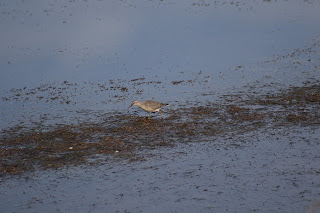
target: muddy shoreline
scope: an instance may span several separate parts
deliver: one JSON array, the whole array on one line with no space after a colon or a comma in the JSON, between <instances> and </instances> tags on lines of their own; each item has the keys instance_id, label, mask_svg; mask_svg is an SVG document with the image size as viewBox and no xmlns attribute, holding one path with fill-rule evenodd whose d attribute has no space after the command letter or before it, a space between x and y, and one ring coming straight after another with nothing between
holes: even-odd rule
<instances>
[{"instance_id":1,"label":"muddy shoreline","mask_svg":"<svg viewBox=\"0 0 320 213\"><path fill-rule=\"evenodd\" d=\"M81 123L70 125L61 125L39 128L31 128L27 126L19 125L2 130L0 144L1 176L20 174L24 172L61 167L68 165L74 165L87 164L90 158L90 164L103 162L103 160L92 161L93 156L104 156L105 160L110 156L132 160L145 160L145 156L141 156L141 150L147 150L165 146L174 146L179 143L214 140L214 137L230 138L247 132L256 131L262 128L276 128L280 126L305 126L316 127L320 125L320 87L318 83L301 87L293 87L283 92L261 96L250 96L237 94L235 99L230 94L222 104L208 103L204 106L187 106L174 110L165 110L166 117L162 119L156 114L149 119L147 117L135 116L126 113L104 118L102 123Z\"/></svg>"}]
</instances>

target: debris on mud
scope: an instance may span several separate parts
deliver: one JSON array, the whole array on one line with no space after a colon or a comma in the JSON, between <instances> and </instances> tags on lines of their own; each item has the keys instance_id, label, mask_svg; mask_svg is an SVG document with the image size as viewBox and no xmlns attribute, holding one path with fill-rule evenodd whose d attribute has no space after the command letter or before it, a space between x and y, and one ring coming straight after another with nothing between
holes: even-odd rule
<instances>
[{"instance_id":1,"label":"debris on mud","mask_svg":"<svg viewBox=\"0 0 320 213\"><path fill-rule=\"evenodd\" d=\"M210 103L205 106L182 107L178 110L166 110L166 119L155 118L149 119L142 117L123 115L113 116L100 123L82 123L71 125L58 125L54 127L41 129L20 125L1 131L0 150L0 170L2 175L9 174L16 174L37 169L57 168L69 165L79 165L87 162L90 157L97 155L105 157L111 156L129 160L136 159L143 159L143 157L136 157L140 150L151 149L163 146L173 146L177 143L190 141L195 138L202 139L206 137L212 141L214 137L227 137L241 134L248 131L252 131L269 126L275 127L283 125L300 125L311 126L320 124L320 85L315 85L301 87L294 87L285 92L247 99L238 95L236 101L227 100L226 102L219 104Z\"/></svg>"}]
</instances>

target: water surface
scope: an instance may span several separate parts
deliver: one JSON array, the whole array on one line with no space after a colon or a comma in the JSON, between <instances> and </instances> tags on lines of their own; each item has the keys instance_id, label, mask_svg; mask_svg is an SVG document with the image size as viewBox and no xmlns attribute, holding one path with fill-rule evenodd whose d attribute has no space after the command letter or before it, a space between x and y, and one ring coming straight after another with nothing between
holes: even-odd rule
<instances>
[{"instance_id":1,"label":"water surface","mask_svg":"<svg viewBox=\"0 0 320 213\"><path fill-rule=\"evenodd\" d=\"M96 152L101 154L89 156L84 162L72 157L79 165L69 160L44 169L34 161L34 170L22 170L16 175L1 168L0 205L5 212L76 212L213 212L319 212L319 150L320 12L320 3L316 1L260 1L248 0L239 2L194 0L178 1L155 0L149 1L112 0L76 1L47 0L43 1L5 0L0 2L0 88L2 168L10 164L8 150L32 148L33 142L41 139L50 144L45 134L54 135L57 146L64 145L55 131L61 126L65 128L83 128L89 136L91 130L103 126L108 132L98 131L96 138L108 136L107 143L121 136L125 144L136 143L138 148L124 153L116 149L105 153L103 148L90 149L88 144L87 153ZM147 114L137 108L126 110L134 99L154 99L170 104L164 111L164 120L160 122L157 114L151 121L143 119ZM16 142L31 134L33 139L18 147L6 145L8 131ZM157 132L152 126L156 127L167 132ZM45 136L39 139L38 132ZM56 156L48 154L53 160ZM27 132L20 135L20 130Z\"/></svg>"}]
</instances>

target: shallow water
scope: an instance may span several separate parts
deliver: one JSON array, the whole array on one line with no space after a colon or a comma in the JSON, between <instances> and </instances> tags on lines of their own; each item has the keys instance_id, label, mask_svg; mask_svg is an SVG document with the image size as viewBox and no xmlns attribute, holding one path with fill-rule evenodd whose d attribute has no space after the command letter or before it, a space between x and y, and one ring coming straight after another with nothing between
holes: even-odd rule
<instances>
[{"instance_id":1,"label":"shallow water","mask_svg":"<svg viewBox=\"0 0 320 213\"><path fill-rule=\"evenodd\" d=\"M124 111L133 99L155 99L169 103L173 109L186 102L202 102L208 100L217 101L221 95L235 92L244 86L255 87L268 86L281 88L292 85L297 86L311 78L318 79L318 60L320 25L319 2L315 1L302 2L272 1L246 1L242 3L201 1L168 2L164 1L82 1L76 2L44 1L40 4L34 1L3 1L1 5L1 37L0 46L1 70L0 89L3 97L14 96L8 101L1 100L3 122L0 127L7 127L22 122L30 122L31 117L39 121L39 115L43 114L54 122L59 122L58 115L69 120L75 120L75 111L101 110L105 112Z\"/></svg>"},{"instance_id":2,"label":"shallow water","mask_svg":"<svg viewBox=\"0 0 320 213\"><path fill-rule=\"evenodd\" d=\"M2 182L2 209L6 212L40 212L44 211L53 212L59 211L104 212L178 212L213 212L306 212L308 206L312 206L312 201L320 196L319 175L319 129L315 130L308 128L290 128L258 132L243 135L228 140L216 138L207 143L182 144L173 148L161 148L144 154L154 156L144 161L131 162L115 161L110 161L98 167L85 166L73 168L65 168L54 171L40 172L13 178ZM230 146L236 140L240 145Z\"/></svg>"},{"instance_id":3,"label":"shallow water","mask_svg":"<svg viewBox=\"0 0 320 213\"><path fill-rule=\"evenodd\" d=\"M0 207L5 212L210 212L320 212L319 159L320 41L320 3L316 1L206 1L202 0L174 1L40 1L9 0L0 2L0 60L1 154ZM55 165L40 166L38 159L31 163L25 153L32 154L32 145L36 146L33 140L46 142L77 149L69 138L72 134L58 138L59 131L76 129L78 136L87 140L103 138L98 147L82 145L81 149L88 152L87 160L66 157L64 162L55 162L54 154L64 156L65 150L46 155ZM135 100L154 99L170 104L164 110L164 120L160 121L156 113L150 121L143 119L148 114L136 108L127 110L131 102ZM11 144L13 148L29 150L16 151L16 158L26 160L21 167L10 163L8 137L18 144ZM112 147L108 151L100 147L113 139L116 146L132 144L137 145L135 149ZM89 131L96 131L97 135L91 136ZM43 164L50 162L47 158L43 158ZM24 139L28 139L24 144L20 141Z\"/></svg>"},{"instance_id":4,"label":"shallow water","mask_svg":"<svg viewBox=\"0 0 320 213\"><path fill-rule=\"evenodd\" d=\"M309 47L314 39L319 33L319 3L315 1L303 3L297 1L261 2L251 1L235 4L230 0L224 3L199 1L169 2L141 1L137 2L125 1L84 1L74 2L44 1L40 4L33 1L3 1L1 5L1 39L0 43L1 69L0 89L4 95L11 89L33 89L43 86L62 87L66 93L64 100L76 96L77 105L59 106L55 103L47 106L38 101L29 103L33 105L41 105L34 110L50 114L53 110L63 108L60 110L97 109L112 111L125 108L132 99L155 99L172 102L176 101L197 100L202 93L211 94L214 100L221 93L234 92L234 89L258 81L272 81L290 84L299 84L310 76L301 73L302 69L296 69L298 73L283 70L279 71L270 64L264 64L265 60L272 60L279 55L287 54L297 48ZM127 88L129 92L121 91L106 91L97 84L111 86L111 83ZM196 82L185 87L174 87L171 82L184 80ZM40 98L43 96L54 99L58 91L52 89L46 93L33 95ZM158 82L149 84L134 85L129 80L143 78L145 82ZM20 112L31 108L22 109L19 103L9 103ZM70 82L74 88L63 85L65 81ZM287 63L290 58L285 58L280 61ZM20 115L10 120L20 119ZM110 106L104 104L111 102ZM205 85L200 83L206 81Z\"/></svg>"}]
</instances>

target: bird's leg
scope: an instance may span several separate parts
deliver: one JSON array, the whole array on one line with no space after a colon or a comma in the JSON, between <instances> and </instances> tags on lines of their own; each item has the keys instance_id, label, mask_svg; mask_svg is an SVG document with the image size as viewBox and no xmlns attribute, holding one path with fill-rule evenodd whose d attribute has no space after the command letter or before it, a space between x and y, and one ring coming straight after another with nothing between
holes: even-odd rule
<instances>
[{"instance_id":1,"label":"bird's leg","mask_svg":"<svg viewBox=\"0 0 320 213\"><path fill-rule=\"evenodd\" d=\"M152 112L149 112L149 116L148 119L150 119L151 113Z\"/></svg>"},{"instance_id":2,"label":"bird's leg","mask_svg":"<svg viewBox=\"0 0 320 213\"><path fill-rule=\"evenodd\" d=\"M163 118L162 113L163 112L159 111L161 115L161 118Z\"/></svg>"}]
</instances>

